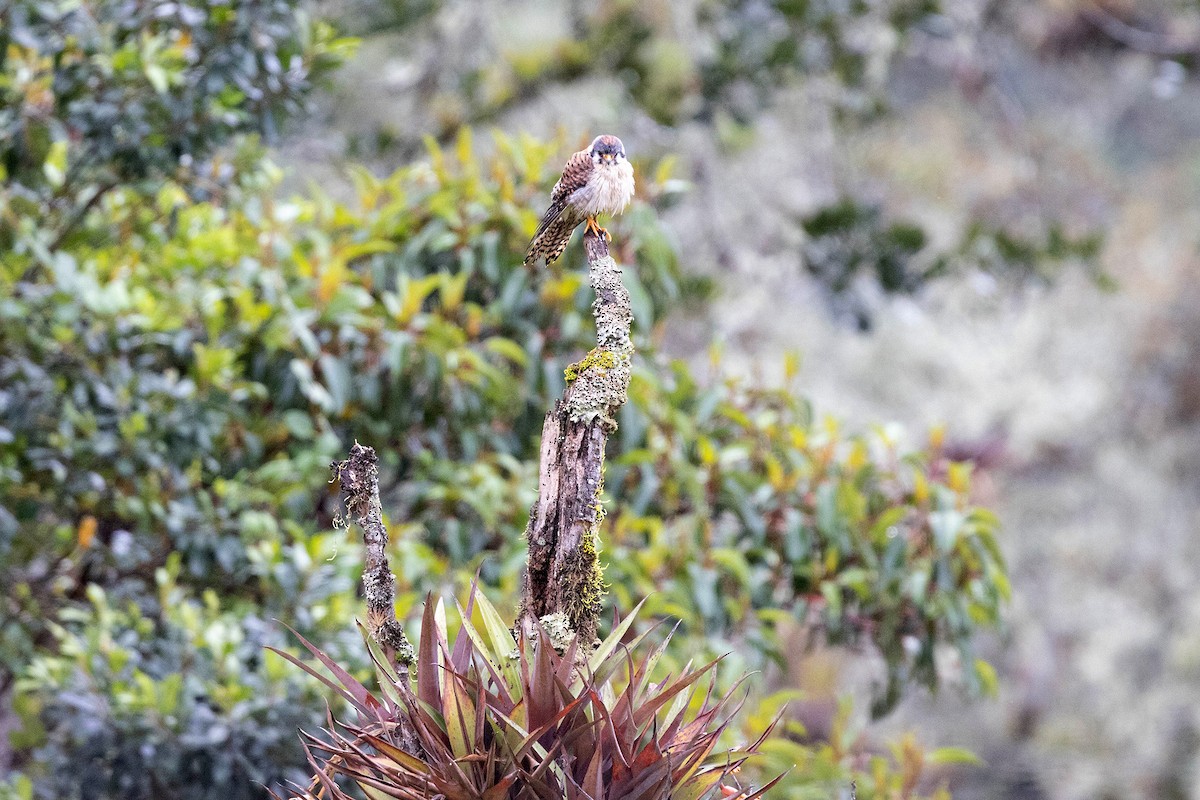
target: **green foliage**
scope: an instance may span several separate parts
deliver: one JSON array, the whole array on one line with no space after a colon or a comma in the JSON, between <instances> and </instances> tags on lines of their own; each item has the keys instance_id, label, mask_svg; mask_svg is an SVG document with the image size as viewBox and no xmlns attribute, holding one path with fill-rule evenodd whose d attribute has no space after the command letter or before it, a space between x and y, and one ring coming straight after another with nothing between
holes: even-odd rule
<instances>
[{"instance_id":1,"label":"green foliage","mask_svg":"<svg viewBox=\"0 0 1200 800\"><path fill-rule=\"evenodd\" d=\"M236 595L253 576L249 550L258 541L302 537L312 509L324 504L324 466L354 438L386 443L385 487L395 491L403 518L425 527L442 552L462 563L493 543L497 528L516 529L524 522L520 506L506 510L505 493L526 479L543 408L563 386L563 366L590 337L589 303L578 276L542 277L539 287L505 255L518 250L534 215L512 192L544 172L545 147L504 144L512 151L483 170L463 138L464 166L450 168L442 155L381 181L359 173L359 199L350 208L321 197L284 203L271 200L262 172L249 174L224 203L187 204L178 187L166 185L149 204L135 203L131 190L119 190L92 223L139 233L103 250L9 259L4 266L6 345L0 365L4 386L6 546L14 548L14 566L48 553L67 559L83 545L89 570L135 571L161 562L160 535L182 556L186 574ZM648 320L679 289L672 255L644 261L641 318ZM135 533L124 553L86 551L83 523L91 517L98 543L112 544L121 530ZM652 220L634 214L631 239ZM23 278L35 264L43 268L32 281ZM53 362L53 375L38 366Z\"/></svg>"},{"instance_id":2,"label":"green foliage","mask_svg":"<svg viewBox=\"0 0 1200 800\"><path fill-rule=\"evenodd\" d=\"M49 623L93 582L137 603L167 639L178 626L155 596L149 576L174 552L184 586L213 590L232 611L285 617L310 635L347 626L352 600L348 582L327 582L328 566L312 552L316 530L332 521L324 478L327 463L357 437L386 444L388 486L413 535L398 565L402 579L424 588L455 580L446 565L475 563L482 552L503 542L507 568L486 571L512 587L519 570L519 534L533 481L537 429L550 395L561 391L563 368L590 336L589 302L577 276L540 276L537 287L514 257L535 222L526 194L543 189L551 146L501 141L507 154L484 166L461 139L461 164L441 153L382 182L359 173L359 199L349 208L320 196L288 202L274 200L269 163L243 173L218 200L190 203L181 187L169 182L144 203L136 186L117 188L86 217L85 238L111 245L9 254L2 265L0 376L0 571L7 586L1 651L7 672L26 672L35 648L57 648ZM670 250L646 258L639 313L648 321L681 289ZM652 216L634 212L628 222L628 240L657 242ZM79 774L43 749L40 767L69 781ZM47 679L22 684L30 692L56 693L63 685ZM50 741L71 720L48 717ZM354 568L355 549L345 547L340 566ZM155 681L173 675L169 662L159 662ZM258 666L249 660L243 680L253 686ZM321 590L342 594L340 603L325 605ZM104 703L105 686L90 687L93 703Z\"/></svg>"},{"instance_id":3,"label":"green foliage","mask_svg":"<svg viewBox=\"0 0 1200 800\"><path fill-rule=\"evenodd\" d=\"M993 514L969 504L969 465L947 461L936 440L923 454L903 451L895 430L879 428L867 435L845 436L832 418L814 424L808 405L789 391L750 388L731 380L702 385L679 363L667 380L647 371L638 372L629 394L636 410L621 420L622 451L608 468L608 491L622 500L608 516L609 577L620 607L656 586L650 609L679 618L695 632L722 630L776 656L775 627L789 617L835 644L870 643L883 655L889 676L876 701L876 715L891 709L909 680L936 687L935 649L955 647L968 685L982 689L971 640L979 626L996 624L1008 587Z\"/></svg>"},{"instance_id":4,"label":"green foliage","mask_svg":"<svg viewBox=\"0 0 1200 800\"><path fill-rule=\"evenodd\" d=\"M729 720L730 697L700 692L715 663L654 681L651 674L665 644L653 649L638 646L644 635L623 644L637 609L589 656L577 650L574 638L560 654L545 631L539 628L537 642L515 641L488 599L472 591L466 610L459 606L460 630L450 646L442 603L427 599L421 630L416 691L375 654L379 694L374 694L306 640L302 642L333 676L278 652L324 682L356 710L359 723L326 732L328 740L306 735L307 754L317 771L302 798L351 798L334 780L343 776L369 797L538 800L544 798L646 800L707 797L757 749L712 754ZM756 800L771 784L738 794L745 800ZM473 611L487 637L471 622ZM650 651L634 659L637 650Z\"/></svg>"},{"instance_id":5,"label":"green foliage","mask_svg":"<svg viewBox=\"0 0 1200 800\"><path fill-rule=\"evenodd\" d=\"M228 167L206 163L213 150L236 135L256 131L272 135L285 117L299 111L310 87L341 61L353 42L335 38L327 24L311 21L292 0L260 2L126 3L109 0L83 5L62 0L15 0L0 10L0 250L47 250L59 248L100 198L120 185L171 177L203 194L219 190Z\"/></svg>"},{"instance_id":6,"label":"green foliage","mask_svg":"<svg viewBox=\"0 0 1200 800\"><path fill-rule=\"evenodd\" d=\"M238 603L227 609L211 588L198 596L178 585L179 558L174 557L156 575L158 603L154 614L145 614L132 599L117 603L97 583L87 586L88 605L65 608L50 628L55 645L34 659L17 685L18 696L30 699L21 710L27 729L39 729L43 736L36 753L43 774L37 785L40 797L211 797L214 785L231 798L259 797L257 785L276 786L302 777L293 755L295 728L312 725L320 717L312 711L322 702L313 688L284 675L284 662L263 653L265 643L282 643L278 627L262 617L252 604ZM345 603L350 588L348 576L326 576L331 579L325 590ZM310 596L309 609L319 609L323 602Z\"/></svg>"},{"instance_id":7,"label":"green foliage","mask_svg":"<svg viewBox=\"0 0 1200 800\"><path fill-rule=\"evenodd\" d=\"M8 589L0 624L0 685L8 696L14 675L23 675L12 705L25 724L10 743L35 780L17 778L2 791L36 797L115 796L250 796L253 780L277 782L291 766L279 745L298 721L315 719L314 696L262 670L261 644L273 635L262 614L290 612L313 636L330 609L346 616L350 580L312 556L332 549L325 535L297 541L295 524L262 512L263 497L283 498L290 491L288 470L225 482L211 471L217 453L237 474L246 442L212 441L230 415L221 384L233 366L185 332L188 314L172 325L151 293L171 290L136 277L148 266L164 279L175 266L163 248L180 246L175 225L197 198L208 198L207 211L223 206L258 180L260 200L268 171L259 167L262 152L241 137L255 132L271 135L283 118L299 110L307 93L352 46L296 9L295 2L95 3L16 1L0 5L0 415L0 578ZM182 562L172 543L179 542L193 586L162 594L164 567L174 582ZM202 209L190 221L219 236ZM237 642L236 653L211 642Z\"/></svg>"}]
</instances>

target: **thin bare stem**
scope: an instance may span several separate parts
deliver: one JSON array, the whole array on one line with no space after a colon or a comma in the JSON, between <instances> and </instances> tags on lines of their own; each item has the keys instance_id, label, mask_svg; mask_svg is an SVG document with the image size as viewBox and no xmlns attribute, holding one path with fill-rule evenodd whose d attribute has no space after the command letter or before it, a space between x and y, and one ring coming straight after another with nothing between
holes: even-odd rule
<instances>
[{"instance_id":1,"label":"thin bare stem","mask_svg":"<svg viewBox=\"0 0 1200 800\"><path fill-rule=\"evenodd\" d=\"M414 650L395 614L395 580L388 563L386 548L389 536L383 521L379 490L378 459L374 449L355 442L347 460L330 464L335 478L340 482L343 502L350 518L362 529L365 551L363 581L367 612L366 626L369 634L395 668L402 692L409 692L410 667L415 661ZM420 745L405 716L401 716L402 729L400 739L401 747L413 753L420 753Z\"/></svg>"}]
</instances>

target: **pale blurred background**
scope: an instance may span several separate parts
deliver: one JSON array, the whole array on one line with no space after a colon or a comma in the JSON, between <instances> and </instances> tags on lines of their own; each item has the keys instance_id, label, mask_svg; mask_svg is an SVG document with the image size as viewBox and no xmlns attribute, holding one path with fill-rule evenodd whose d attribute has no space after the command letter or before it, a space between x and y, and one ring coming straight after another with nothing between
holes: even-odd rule
<instances>
[{"instance_id":1,"label":"pale blurred background","mask_svg":"<svg viewBox=\"0 0 1200 800\"><path fill-rule=\"evenodd\" d=\"M772 379L789 350L802 354L801 383L818 408L858 424L896 420L914 434L944 424L949 445L977 462L979 500L1000 512L1014 590L1006 631L984 647L1001 674L999 698L966 702L951 692L907 700L879 732L916 728L928 742L976 749L988 765L956 773L952 789L959 798L1200 798L1200 269L1200 85L1193 71L1200 46L1200 14L1192 3L950 0L899 35L868 11L846 35L866 52L858 92L848 93L824 76L795 78L763 90L735 80L716 110L698 104L696 64L712 41L692 30L704 3L512 2L381 3L353 0L328 9L365 42L303 131L283 141L283 161L304 178L334 186L343 158L366 159L386 171L418 151L422 136L468 121L546 138L561 130L580 143L600 132L618 133L634 156L677 154L677 174L692 186L667 216L689 272L714 276L723 290L712 314L677 325L662 338L663 349L701 361L713 340L748 373ZM836 292L814 266L822 254L799 222L846 196L877 210L882 220L912 223L928 237L915 262L933 252L950 260L946 275L894 293L861 271ZM639 45L595 35L582 55L563 43L612 19L636 27ZM970 229L983 218L1040 253L1012 266L1014 244ZM475 107L459 91L467 74L474 81ZM753 24L756 3L739 4ZM650 97L632 102L631 84ZM1054 250L1058 233L1073 246Z\"/></svg>"}]
</instances>

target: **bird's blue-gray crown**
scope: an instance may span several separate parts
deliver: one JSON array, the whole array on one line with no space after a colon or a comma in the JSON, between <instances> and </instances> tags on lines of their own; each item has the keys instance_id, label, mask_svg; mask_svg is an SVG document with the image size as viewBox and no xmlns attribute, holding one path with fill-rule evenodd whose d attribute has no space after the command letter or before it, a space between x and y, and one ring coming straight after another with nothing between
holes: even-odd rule
<instances>
[{"instance_id":1,"label":"bird's blue-gray crown","mask_svg":"<svg viewBox=\"0 0 1200 800\"><path fill-rule=\"evenodd\" d=\"M619 138L615 136L606 134L596 137L590 145L589 149L595 159L611 160L617 158L625 158L626 154L623 144Z\"/></svg>"}]
</instances>

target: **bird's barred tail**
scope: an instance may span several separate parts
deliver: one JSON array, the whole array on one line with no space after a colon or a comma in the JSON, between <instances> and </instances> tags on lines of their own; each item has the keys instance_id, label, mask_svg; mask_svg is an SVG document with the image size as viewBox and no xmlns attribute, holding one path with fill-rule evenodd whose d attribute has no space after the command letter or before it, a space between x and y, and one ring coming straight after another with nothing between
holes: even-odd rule
<instances>
[{"instance_id":1,"label":"bird's barred tail","mask_svg":"<svg viewBox=\"0 0 1200 800\"><path fill-rule=\"evenodd\" d=\"M582 220L569 213L562 213L558 218L550 222L530 243L524 262L526 266L533 266L540 259L544 259L547 265L559 258L569 242L574 229Z\"/></svg>"}]
</instances>

